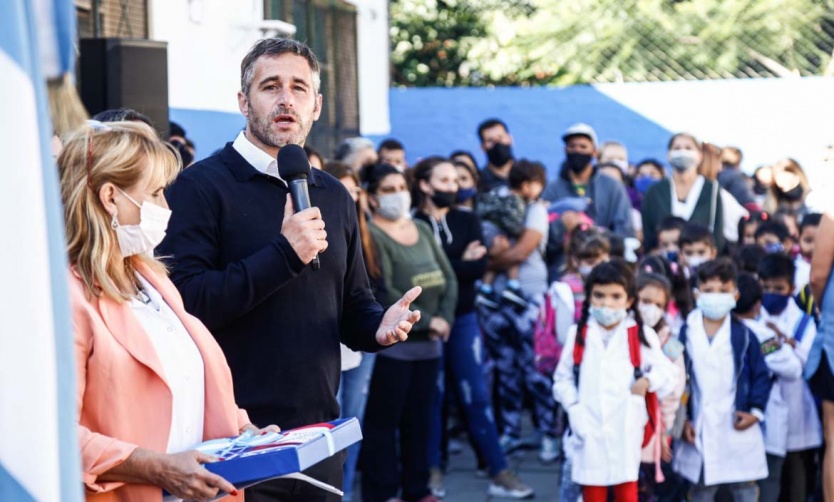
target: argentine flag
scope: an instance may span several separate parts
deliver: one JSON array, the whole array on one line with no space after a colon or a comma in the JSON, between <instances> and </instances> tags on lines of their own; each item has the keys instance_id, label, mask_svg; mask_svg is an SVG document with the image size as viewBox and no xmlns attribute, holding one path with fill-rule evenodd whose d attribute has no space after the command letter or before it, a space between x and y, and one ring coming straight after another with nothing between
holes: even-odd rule
<instances>
[{"instance_id":1,"label":"argentine flag","mask_svg":"<svg viewBox=\"0 0 834 502\"><path fill-rule=\"evenodd\" d=\"M0 0L0 150L2 154L0 186L0 501L81 501L82 493L76 426L75 381L62 214L60 204L57 170L49 145L52 133L45 79L71 72L74 64L75 8L72 0Z\"/></svg>"}]
</instances>

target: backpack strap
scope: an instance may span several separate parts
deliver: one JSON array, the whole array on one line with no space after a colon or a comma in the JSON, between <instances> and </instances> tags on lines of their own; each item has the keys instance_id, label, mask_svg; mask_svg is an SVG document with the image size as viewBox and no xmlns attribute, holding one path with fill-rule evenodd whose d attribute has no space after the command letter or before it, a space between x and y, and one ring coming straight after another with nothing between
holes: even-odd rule
<instances>
[{"instance_id":1,"label":"backpack strap","mask_svg":"<svg viewBox=\"0 0 834 502\"><path fill-rule=\"evenodd\" d=\"M809 315L803 314L796 326L794 330L794 338L797 342L801 342L804 335L809 322L811 318Z\"/></svg>"},{"instance_id":2,"label":"backpack strap","mask_svg":"<svg viewBox=\"0 0 834 502\"><path fill-rule=\"evenodd\" d=\"M631 362L634 369L634 377L636 381L644 375L641 368L641 354L638 326L635 325L628 328L628 342Z\"/></svg>"}]
</instances>

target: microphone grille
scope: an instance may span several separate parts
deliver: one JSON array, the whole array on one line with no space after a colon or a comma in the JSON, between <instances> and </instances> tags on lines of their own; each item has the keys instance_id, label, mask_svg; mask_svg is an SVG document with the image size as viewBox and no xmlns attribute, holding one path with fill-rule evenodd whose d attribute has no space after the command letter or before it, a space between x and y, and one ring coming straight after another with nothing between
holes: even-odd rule
<instances>
[{"instance_id":1,"label":"microphone grille","mask_svg":"<svg viewBox=\"0 0 834 502\"><path fill-rule=\"evenodd\" d=\"M301 146L293 144L288 144L280 149L276 158L280 176L285 180L291 180L300 177L306 178L310 172L310 166L308 158L305 152Z\"/></svg>"}]
</instances>

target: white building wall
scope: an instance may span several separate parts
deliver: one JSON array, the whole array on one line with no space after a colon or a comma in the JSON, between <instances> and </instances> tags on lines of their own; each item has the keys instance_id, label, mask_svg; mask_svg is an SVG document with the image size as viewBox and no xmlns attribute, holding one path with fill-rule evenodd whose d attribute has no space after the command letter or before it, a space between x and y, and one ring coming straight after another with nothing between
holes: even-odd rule
<instances>
[{"instance_id":1,"label":"white building wall","mask_svg":"<svg viewBox=\"0 0 834 502\"><path fill-rule=\"evenodd\" d=\"M151 39L168 42L169 102L170 108L238 113L236 94L239 89L240 62L250 47L265 34L258 26L263 20L263 0L150 0L149 29ZM388 12L387 0L352 0L358 11L359 87L361 133L369 135L387 134L390 130L388 98L389 74Z\"/></svg>"},{"instance_id":2,"label":"white building wall","mask_svg":"<svg viewBox=\"0 0 834 502\"><path fill-rule=\"evenodd\" d=\"M236 94L240 87L240 62L252 45L263 36L261 31L253 26L263 18L263 0L150 0L150 39L168 42L169 106L175 108L229 112L239 113Z\"/></svg>"},{"instance_id":3,"label":"white building wall","mask_svg":"<svg viewBox=\"0 0 834 502\"><path fill-rule=\"evenodd\" d=\"M389 111L390 65L390 50L388 0L351 0L358 10L358 44L360 131L363 136L388 135L391 129Z\"/></svg>"}]
</instances>

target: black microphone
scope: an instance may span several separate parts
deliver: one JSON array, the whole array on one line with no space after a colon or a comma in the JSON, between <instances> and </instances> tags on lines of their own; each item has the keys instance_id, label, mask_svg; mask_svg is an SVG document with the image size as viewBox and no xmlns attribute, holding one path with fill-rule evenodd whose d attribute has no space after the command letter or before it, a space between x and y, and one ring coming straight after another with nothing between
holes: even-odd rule
<instances>
[{"instance_id":1,"label":"black microphone","mask_svg":"<svg viewBox=\"0 0 834 502\"><path fill-rule=\"evenodd\" d=\"M311 207L307 179L310 172L310 164L307 156L302 147L294 144L289 144L279 149L277 156L277 161L279 173L282 179L287 182L294 209L296 213ZM313 259L311 263L313 270L320 270L320 261L317 254Z\"/></svg>"}]
</instances>

